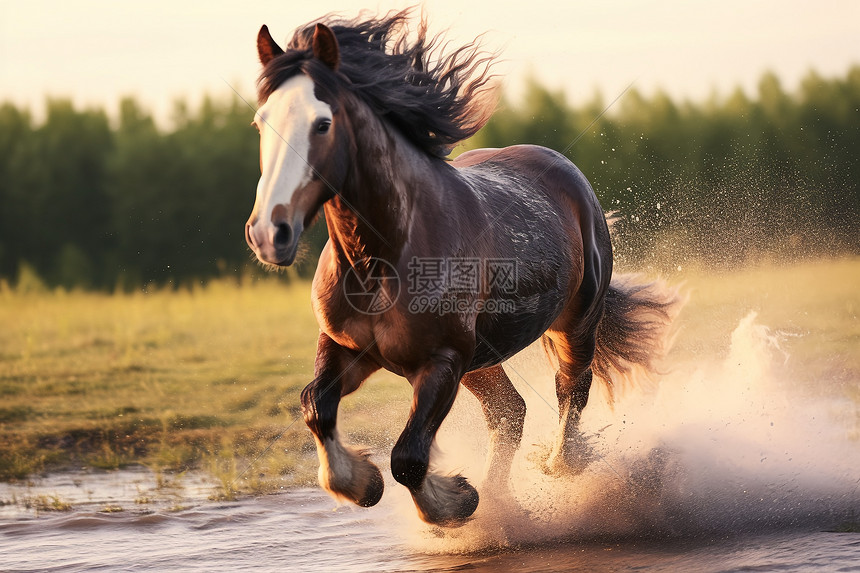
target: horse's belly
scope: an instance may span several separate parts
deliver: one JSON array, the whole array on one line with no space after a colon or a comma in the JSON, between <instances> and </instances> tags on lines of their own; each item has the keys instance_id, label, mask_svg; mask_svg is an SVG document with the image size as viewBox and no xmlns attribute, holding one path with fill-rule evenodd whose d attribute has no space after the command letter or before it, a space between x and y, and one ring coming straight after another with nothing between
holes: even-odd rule
<instances>
[{"instance_id":1,"label":"horse's belly","mask_svg":"<svg viewBox=\"0 0 860 573\"><path fill-rule=\"evenodd\" d=\"M565 301L563 291L557 291L508 300L501 298L477 318L476 330L476 347L470 370L483 368L503 362L522 350L541 337L562 311Z\"/></svg>"}]
</instances>

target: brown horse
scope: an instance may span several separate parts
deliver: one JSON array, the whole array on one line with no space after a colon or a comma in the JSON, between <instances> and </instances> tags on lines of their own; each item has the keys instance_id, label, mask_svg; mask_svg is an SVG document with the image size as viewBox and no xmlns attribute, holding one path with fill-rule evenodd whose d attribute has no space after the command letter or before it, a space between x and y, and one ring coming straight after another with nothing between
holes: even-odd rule
<instances>
[{"instance_id":1,"label":"brown horse","mask_svg":"<svg viewBox=\"0 0 860 573\"><path fill-rule=\"evenodd\" d=\"M366 451L347 445L338 434L336 422L340 398L358 389L369 375L382 367L406 378L414 389L409 419L390 456L393 477L409 489L422 519L433 524L458 525L478 507L478 493L464 477L428 470L435 436L462 384L480 400L492 436L488 479L504 486L522 433L526 405L500 364L541 337L558 358L557 387L561 431L546 465L549 471L580 470L589 460L588 448L577 432L578 419L588 399L593 373L609 384L613 373L637 365L650 366L671 301L659 298L650 288L611 281L613 260L608 226L596 196L583 174L562 154L532 145L468 152L449 162L444 157L451 146L475 133L489 118L487 59L472 45L442 56L422 24L412 41L406 35L406 11L375 19L319 23L300 28L283 51L263 26L256 41L263 70L259 83L260 107L253 122L261 133L261 172L254 209L246 226L246 239L260 261L277 267L293 264L300 235L323 208L329 236L314 276L312 302L320 327L314 378L300 396L305 420L317 440L320 484L334 496L365 506L377 504L383 492L383 478Z\"/></svg>"}]
</instances>

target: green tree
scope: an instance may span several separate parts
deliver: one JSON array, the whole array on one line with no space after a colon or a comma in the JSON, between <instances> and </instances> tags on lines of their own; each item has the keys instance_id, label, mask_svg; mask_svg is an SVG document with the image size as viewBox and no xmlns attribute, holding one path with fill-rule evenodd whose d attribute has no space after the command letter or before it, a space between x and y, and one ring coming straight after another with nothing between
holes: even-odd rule
<instances>
[{"instance_id":1,"label":"green tree","mask_svg":"<svg viewBox=\"0 0 860 573\"><path fill-rule=\"evenodd\" d=\"M31 118L28 112L20 110L10 104L0 105L0 207L0 264L0 277L16 279L22 247L21 243L26 240L27 224L23 217L27 210L27 195L22 187L25 179L29 177L31 149L34 144L34 136Z\"/></svg>"},{"instance_id":2,"label":"green tree","mask_svg":"<svg viewBox=\"0 0 860 573\"><path fill-rule=\"evenodd\" d=\"M786 91L772 72L763 75L752 98L739 89L722 98L715 95L702 103L676 102L663 91L647 96L632 88L609 110L600 94L573 106L561 91L550 90L531 78L522 98L515 102L504 98L487 126L460 149L534 143L565 152L590 179L605 209L620 213L615 254L638 265L697 258L716 264L734 265L763 253L792 256L809 253L860 252L857 222L860 205L860 66L854 66L842 78L825 78L811 71L794 94ZM102 110L78 110L68 100L47 100L44 122L35 125L28 110L0 104L0 278L32 284L111 288L118 284L131 289L151 282L180 284L254 269L242 230L253 203L258 168L258 137L249 124L253 112L238 97L225 100L205 98L197 108L177 101L171 129L158 129L151 115L132 98L125 98L113 128ZM310 275L326 237L324 223L307 233L307 256L299 274Z\"/></svg>"}]
</instances>

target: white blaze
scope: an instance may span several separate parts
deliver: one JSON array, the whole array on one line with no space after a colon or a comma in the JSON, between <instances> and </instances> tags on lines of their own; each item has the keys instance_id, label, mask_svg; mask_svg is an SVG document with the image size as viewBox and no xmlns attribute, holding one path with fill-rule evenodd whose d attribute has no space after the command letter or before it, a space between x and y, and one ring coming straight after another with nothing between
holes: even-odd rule
<instances>
[{"instance_id":1,"label":"white blaze","mask_svg":"<svg viewBox=\"0 0 860 573\"><path fill-rule=\"evenodd\" d=\"M270 95L266 103L258 110L254 121L261 134L260 153L262 174L257 186L255 211L257 215L256 227L267 228L270 240L275 230L271 221L272 211L277 204L289 205L295 191L310 182L312 171L308 161L311 131L315 123L321 119L332 120L331 106L315 98L313 81L306 75L300 74L288 80Z\"/></svg>"}]
</instances>

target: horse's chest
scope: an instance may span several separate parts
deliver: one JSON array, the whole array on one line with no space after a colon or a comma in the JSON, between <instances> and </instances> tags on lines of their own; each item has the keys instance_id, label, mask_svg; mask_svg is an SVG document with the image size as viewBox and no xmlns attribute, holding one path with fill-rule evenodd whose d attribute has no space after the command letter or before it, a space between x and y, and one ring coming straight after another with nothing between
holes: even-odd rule
<instances>
[{"instance_id":1,"label":"horse's chest","mask_svg":"<svg viewBox=\"0 0 860 573\"><path fill-rule=\"evenodd\" d=\"M433 318L430 324L415 320L415 316L398 304L394 304L379 314L368 314L351 306L349 298L338 292L314 292L313 307L322 331L341 346L364 354L378 362L380 366L403 376L429 360L431 351L439 346L447 331L446 324L440 323L438 318Z\"/></svg>"},{"instance_id":2,"label":"horse's chest","mask_svg":"<svg viewBox=\"0 0 860 573\"><path fill-rule=\"evenodd\" d=\"M351 306L348 299L340 292L313 292L312 305L321 330L341 346L355 350L361 350L368 347L373 341L373 326L367 316L356 312Z\"/></svg>"}]
</instances>

